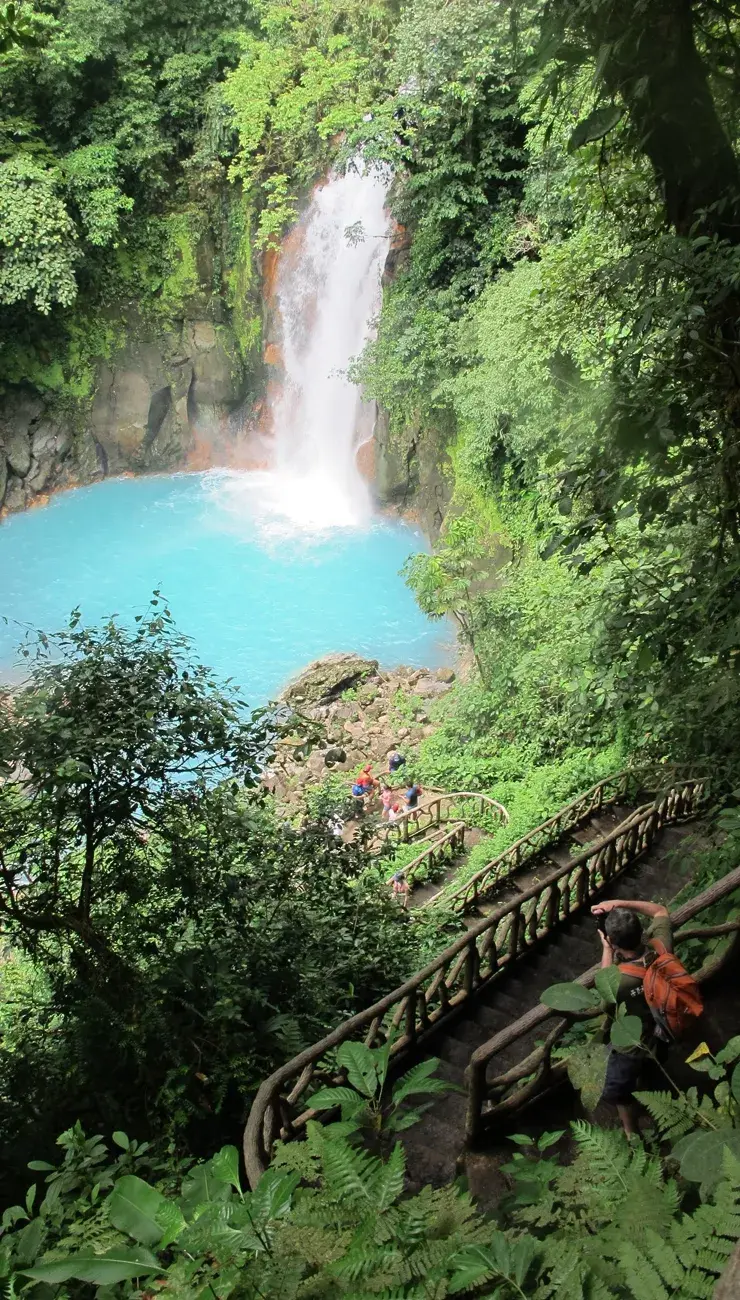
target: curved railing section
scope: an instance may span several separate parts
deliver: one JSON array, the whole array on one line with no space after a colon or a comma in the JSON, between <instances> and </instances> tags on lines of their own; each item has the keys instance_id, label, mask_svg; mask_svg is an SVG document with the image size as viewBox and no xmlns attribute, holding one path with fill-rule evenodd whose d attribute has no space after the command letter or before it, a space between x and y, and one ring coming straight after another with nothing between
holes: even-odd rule
<instances>
[{"instance_id":1,"label":"curved railing section","mask_svg":"<svg viewBox=\"0 0 740 1300\"><path fill-rule=\"evenodd\" d=\"M407 881L412 885L419 874L425 869L441 867L456 857L464 849L466 822L460 821L452 824L452 828L428 843L414 859L403 868ZM393 879L394 872L391 872L385 883L390 884Z\"/></svg>"},{"instance_id":2,"label":"curved railing section","mask_svg":"<svg viewBox=\"0 0 740 1300\"><path fill-rule=\"evenodd\" d=\"M274 1072L259 1088L249 1114L242 1145L249 1183L254 1187L268 1165L276 1138L287 1140L303 1131L308 1120L319 1117L310 1105L310 1093L315 1087L339 1080L333 1058L334 1050L343 1042L356 1039L377 1047L393 1036L391 1052L394 1058L410 1055L439 1028L448 1016L476 997L478 990L495 978L569 916L592 901L611 880L646 851L663 825L695 815L702 801L705 781L689 779L676 783L653 804L647 805L581 854L475 924L419 972L375 1004L347 1020L334 1031Z\"/></svg>"},{"instance_id":3,"label":"curved railing section","mask_svg":"<svg viewBox=\"0 0 740 1300\"><path fill-rule=\"evenodd\" d=\"M473 1145L487 1131L563 1079L567 1072L567 1058L553 1062L553 1052L575 1020L593 1019L604 1014L601 1010L567 1016L540 1004L473 1052L466 1073L468 1096L466 1124L466 1144ZM740 868L736 868L724 878L673 912L671 917L676 945L695 937L740 936L740 920L713 926L681 929L686 923L717 902L740 888ZM526 1053L518 1064L489 1079L489 1067L518 1041ZM735 951L733 944L726 952L709 959L695 977L700 984L715 974ZM586 987L592 987L599 966L595 965L576 981ZM533 1033L537 1033L538 1045L527 1052L524 1040L531 1040Z\"/></svg>"},{"instance_id":4,"label":"curved railing section","mask_svg":"<svg viewBox=\"0 0 740 1300\"><path fill-rule=\"evenodd\" d=\"M539 856L566 832L577 828L601 811L625 799L638 782L658 778L670 781L676 779L676 769L645 768L639 769L631 768L602 779L503 851L457 888L442 890L422 905L419 911L434 907L441 907L464 914L475 909L488 892L504 883L524 867L533 865Z\"/></svg>"},{"instance_id":5,"label":"curved railing section","mask_svg":"<svg viewBox=\"0 0 740 1300\"><path fill-rule=\"evenodd\" d=\"M482 793L462 791L458 792L435 792L431 797L420 802L416 809L412 809L398 817L396 821L380 827L375 841L379 844L389 842L407 843L434 827L451 820L462 820L468 825L474 824L470 817L459 815L454 806L462 801L471 800L481 816L487 812L504 825L509 822L509 814L505 807L496 800Z\"/></svg>"}]
</instances>

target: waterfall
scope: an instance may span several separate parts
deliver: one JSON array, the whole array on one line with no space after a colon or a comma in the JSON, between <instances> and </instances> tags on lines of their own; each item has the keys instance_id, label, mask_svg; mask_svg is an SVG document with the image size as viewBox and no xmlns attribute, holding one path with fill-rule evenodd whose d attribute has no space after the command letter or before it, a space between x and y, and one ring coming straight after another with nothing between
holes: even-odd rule
<instances>
[{"instance_id":1,"label":"waterfall","mask_svg":"<svg viewBox=\"0 0 740 1300\"><path fill-rule=\"evenodd\" d=\"M267 408L262 417L261 443L268 468L243 474L218 475L218 499L234 522L247 511L267 533L318 531L333 527L357 527L370 520L372 505L370 490L357 465L357 448L373 436L374 405L363 402L358 387L345 376L349 362L359 355L371 331L380 306L381 275L387 249L388 213L384 210L389 178L363 172L358 166L341 175L332 174L314 190L310 205L281 246L271 302L274 319L268 354L279 357L278 378L268 386ZM345 232L352 226L358 237L348 239Z\"/></svg>"},{"instance_id":2,"label":"waterfall","mask_svg":"<svg viewBox=\"0 0 740 1300\"><path fill-rule=\"evenodd\" d=\"M380 304L380 279L387 246L386 180L352 169L343 176L333 176L316 190L309 207L287 243L279 263L276 296L282 331L283 388L272 409L273 458L277 504L292 520L311 525L353 525L363 522L370 514L370 493L357 467L357 446L372 434L372 413L362 401L357 387L346 378L347 364L362 351ZM363 238L353 243L345 237L346 228L360 224Z\"/></svg>"}]
</instances>

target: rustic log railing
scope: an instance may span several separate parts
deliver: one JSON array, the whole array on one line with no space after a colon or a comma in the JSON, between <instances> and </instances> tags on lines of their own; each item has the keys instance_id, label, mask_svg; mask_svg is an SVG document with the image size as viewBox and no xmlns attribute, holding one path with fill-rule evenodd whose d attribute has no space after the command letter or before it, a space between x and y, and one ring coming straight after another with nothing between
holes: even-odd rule
<instances>
[{"instance_id":1,"label":"rustic log railing","mask_svg":"<svg viewBox=\"0 0 740 1300\"><path fill-rule=\"evenodd\" d=\"M481 793L463 791L459 792L436 792L430 797L420 802L416 809L411 809L399 816L395 822L386 824L379 828L377 835L377 843L396 841L406 843L432 828L451 820L464 820L466 824L474 824L469 816L461 814L454 806L462 801L471 801L471 815L476 808L481 816L488 812L504 825L508 823L509 815L505 807L493 798Z\"/></svg>"},{"instance_id":2,"label":"rustic log railing","mask_svg":"<svg viewBox=\"0 0 740 1300\"><path fill-rule=\"evenodd\" d=\"M567 1060L552 1061L554 1050L574 1021L590 1019L604 1015L600 1009L569 1016L540 1004L474 1051L466 1071L468 1094L466 1125L466 1143L471 1147L487 1131L564 1078L567 1072ZM740 889L740 867L671 913L676 945L691 938L740 935L740 920L716 925L682 928L687 922L720 900ZM542 1039L534 1049L528 1051L521 1061L493 1078L488 1078L489 1065L515 1044L530 1037L535 1030ZM713 976L733 953L733 945L726 952L710 956L695 977L700 984ZM586 988L593 987L599 965L595 965L577 979Z\"/></svg>"},{"instance_id":3,"label":"rustic log railing","mask_svg":"<svg viewBox=\"0 0 740 1300\"><path fill-rule=\"evenodd\" d=\"M676 769L633 769L625 770L601 780L521 838L484 866L467 881L455 888L443 890L421 905L419 911L434 907L440 907L464 914L476 908L478 904L490 891L526 866L532 866L546 849L566 832L575 829L603 810L625 799L639 783L652 790L660 789L661 782L670 784L676 777Z\"/></svg>"},{"instance_id":4,"label":"rustic log railing","mask_svg":"<svg viewBox=\"0 0 740 1300\"><path fill-rule=\"evenodd\" d=\"M452 1015L475 997L479 989L501 974L512 962L552 931L563 920L592 900L614 877L646 851L662 825L696 814L704 791L704 781L691 779L675 783L656 803L641 808L627 821L557 870L471 927L429 964L380 1001L351 1018L321 1040L275 1071L259 1088L249 1114L242 1144L249 1183L254 1187L270 1160L275 1139L288 1139L303 1131L307 1120L318 1117L310 1104L310 1090L339 1078L333 1059L334 1049L347 1040L360 1039L370 1046L380 1046L393 1034L392 1057L411 1055Z\"/></svg>"},{"instance_id":5,"label":"rustic log railing","mask_svg":"<svg viewBox=\"0 0 740 1300\"><path fill-rule=\"evenodd\" d=\"M463 821L452 823L452 827L439 837L429 842L417 856L403 868L404 873L409 884L413 884L415 879L426 868L441 866L455 857L463 850L465 837L466 825ZM394 872L387 878L387 884L391 883Z\"/></svg>"}]
</instances>

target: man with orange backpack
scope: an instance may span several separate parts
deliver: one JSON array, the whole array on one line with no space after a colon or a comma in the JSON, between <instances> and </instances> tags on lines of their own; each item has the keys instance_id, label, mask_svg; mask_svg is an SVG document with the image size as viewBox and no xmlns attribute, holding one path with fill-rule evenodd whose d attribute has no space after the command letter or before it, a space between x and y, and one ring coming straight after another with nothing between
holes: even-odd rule
<instances>
[{"instance_id":1,"label":"man with orange backpack","mask_svg":"<svg viewBox=\"0 0 740 1300\"><path fill-rule=\"evenodd\" d=\"M639 1086L641 1073L648 1058L659 1054L661 1047L679 1038L704 1010L699 987L673 954L673 938L668 910L662 905L643 901L618 899L601 902L590 909L597 918L602 944L602 967L618 964L621 976L616 995L617 1005L623 1004L628 1014L639 1017L643 1024L641 1044L628 1051L610 1049L602 1101L615 1104L627 1138L637 1132L634 1092ZM650 929L643 935L640 915L651 918Z\"/></svg>"}]
</instances>

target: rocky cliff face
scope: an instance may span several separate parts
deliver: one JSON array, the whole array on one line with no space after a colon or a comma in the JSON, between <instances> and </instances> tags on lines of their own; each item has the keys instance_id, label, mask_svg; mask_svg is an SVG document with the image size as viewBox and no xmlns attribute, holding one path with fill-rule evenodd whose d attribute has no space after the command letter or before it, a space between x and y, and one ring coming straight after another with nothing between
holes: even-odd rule
<instances>
[{"instance_id":1,"label":"rocky cliff face","mask_svg":"<svg viewBox=\"0 0 740 1300\"><path fill-rule=\"evenodd\" d=\"M138 472L185 467L199 442L223 439L226 417L247 398L251 382L230 326L196 318L155 335L147 332L135 321L125 344L99 365L91 403L62 407L54 395L45 396L27 387L9 388L0 400L0 506L9 511L23 509L48 490L127 471Z\"/></svg>"},{"instance_id":2,"label":"rocky cliff face","mask_svg":"<svg viewBox=\"0 0 740 1300\"><path fill-rule=\"evenodd\" d=\"M170 214L167 261L146 281L151 287L135 302L110 302L99 312L99 337L107 339L107 354L93 359L84 384L66 371L70 356L60 351L53 387L34 388L31 382L0 384L0 512L21 510L53 489L91 481L109 474L166 470L224 462L233 448L231 413L257 397L262 385L261 335L262 315L259 269L251 244L253 217L247 201L237 186L210 205Z\"/></svg>"}]
</instances>

